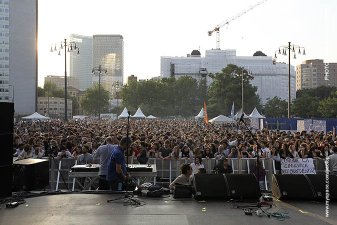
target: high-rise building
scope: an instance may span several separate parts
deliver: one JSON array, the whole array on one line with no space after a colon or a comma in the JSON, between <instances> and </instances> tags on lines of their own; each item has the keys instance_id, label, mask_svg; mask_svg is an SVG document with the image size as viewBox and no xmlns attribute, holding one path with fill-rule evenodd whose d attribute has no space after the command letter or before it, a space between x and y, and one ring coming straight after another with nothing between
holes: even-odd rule
<instances>
[{"instance_id":1,"label":"high-rise building","mask_svg":"<svg viewBox=\"0 0 337 225\"><path fill-rule=\"evenodd\" d=\"M297 66L296 71L296 90L316 88L320 86L332 86L337 87L337 63L324 63L324 60L320 59L314 59L310 60L306 60L301 64Z\"/></svg>"},{"instance_id":2,"label":"high-rise building","mask_svg":"<svg viewBox=\"0 0 337 225\"><path fill-rule=\"evenodd\" d=\"M36 111L36 105L37 71L37 23L38 19L37 8L38 0L24 0L20 1L6 0L1 0L0 3L0 101L5 101L14 102L15 114L20 115L25 115L30 114Z\"/></svg>"},{"instance_id":3,"label":"high-rise building","mask_svg":"<svg viewBox=\"0 0 337 225\"><path fill-rule=\"evenodd\" d=\"M73 77L77 79L79 83L78 89L83 91L87 89L92 86L92 79L93 57L93 38L90 36L86 36L74 34L70 34L70 41L72 42L76 42L76 45L79 47L80 51L80 56L76 54L70 54L69 61L70 59L69 66L70 68L69 73L69 77Z\"/></svg>"},{"instance_id":4,"label":"high-rise building","mask_svg":"<svg viewBox=\"0 0 337 225\"><path fill-rule=\"evenodd\" d=\"M200 52L195 50L186 57L161 57L161 77L169 77L190 76L198 80L206 78L207 84L209 84L213 81L206 75L210 73L218 73L229 64L233 64L242 67L251 72L254 79L250 81L252 85L257 87L257 92L263 104L264 104L270 99L276 96L287 101L288 97L288 65L284 63L274 63L272 57L268 56L236 56L236 50L228 49L226 50L206 50L205 58L201 56ZM295 88L295 74L294 67L291 65L291 98L294 99L296 95Z\"/></svg>"},{"instance_id":5,"label":"high-rise building","mask_svg":"<svg viewBox=\"0 0 337 225\"><path fill-rule=\"evenodd\" d=\"M38 0L28 0L16 1L2 0L0 6L1 10L0 14L1 34L0 41L2 48L1 57L3 59L1 64L0 73L5 75L5 83L9 81L5 88L3 88L8 96L3 99L6 101L14 101L15 115L25 115L30 114L36 111L37 107L36 103L37 99L37 79L38 75L37 46L38 14L37 12L38 4ZM7 77L9 74L9 80Z\"/></svg>"},{"instance_id":6,"label":"high-rise building","mask_svg":"<svg viewBox=\"0 0 337 225\"><path fill-rule=\"evenodd\" d=\"M106 69L106 73L101 73L101 85L103 88L111 93L113 92L112 84L117 81L123 85L123 76L124 48L124 43L122 35L93 35L93 67L97 68L101 65L104 70ZM98 82L98 76L93 76L93 82L96 83Z\"/></svg>"},{"instance_id":7,"label":"high-rise building","mask_svg":"<svg viewBox=\"0 0 337 225\"><path fill-rule=\"evenodd\" d=\"M58 89L64 89L64 83L65 85L64 76L59 76L47 75L45 78L45 79L44 83L48 83L47 82L55 84ZM73 77L69 76L71 77L67 77L67 88L72 87L78 89L79 85L79 81L78 81L77 77Z\"/></svg>"}]
</instances>

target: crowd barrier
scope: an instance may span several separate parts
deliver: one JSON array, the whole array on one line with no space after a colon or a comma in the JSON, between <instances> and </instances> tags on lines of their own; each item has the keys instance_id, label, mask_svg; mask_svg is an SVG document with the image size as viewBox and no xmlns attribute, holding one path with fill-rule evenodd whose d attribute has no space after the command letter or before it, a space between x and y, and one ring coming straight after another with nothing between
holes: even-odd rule
<instances>
[{"instance_id":1,"label":"crowd barrier","mask_svg":"<svg viewBox=\"0 0 337 225\"><path fill-rule=\"evenodd\" d=\"M72 188L74 182L74 178L69 178L69 172L75 164L75 159L50 159L50 189L53 191L62 189L62 190L66 189L70 191ZM184 163L191 163L194 161L191 159L169 159L149 158L147 164L156 164L157 172L157 183L167 186L171 182L180 174L180 165ZM229 164L232 166L234 174L250 173L256 162L256 158L244 158L238 159L234 158L229 160ZM265 183L266 187L264 188L267 190L271 190L271 186L272 176L274 174L280 173L279 169L277 165L273 159L267 159L261 158L262 164L266 172ZM213 173L213 167L220 161L213 158L209 159L205 157L202 161L207 173ZM316 171L316 173L325 173L325 163L324 159L314 159L314 163ZM137 164L138 162L136 158L131 157L129 160L129 163Z\"/></svg>"}]
</instances>

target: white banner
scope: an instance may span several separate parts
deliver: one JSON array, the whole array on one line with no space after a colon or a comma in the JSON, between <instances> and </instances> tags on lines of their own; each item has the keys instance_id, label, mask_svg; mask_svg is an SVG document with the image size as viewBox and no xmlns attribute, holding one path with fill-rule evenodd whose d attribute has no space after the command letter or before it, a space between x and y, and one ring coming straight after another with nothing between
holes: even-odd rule
<instances>
[{"instance_id":1,"label":"white banner","mask_svg":"<svg viewBox=\"0 0 337 225\"><path fill-rule=\"evenodd\" d=\"M313 160L312 158L298 159L290 158L286 158L288 159L283 159L281 162L281 174L316 174L315 168L314 165Z\"/></svg>"}]
</instances>

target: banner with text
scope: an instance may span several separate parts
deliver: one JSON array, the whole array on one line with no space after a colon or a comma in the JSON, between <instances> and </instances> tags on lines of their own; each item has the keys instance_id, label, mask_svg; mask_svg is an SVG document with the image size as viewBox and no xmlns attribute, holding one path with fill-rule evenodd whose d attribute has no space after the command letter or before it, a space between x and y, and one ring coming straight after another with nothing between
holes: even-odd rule
<instances>
[{"instance_id":1,"label":"banner with text","mask_svg":"<svg viewBox=\"0 0 337 225\"><path fill-rule=\"evenodd\" d=\"M286 158L288 159L283 159L281 162L281 174L316 174L315 168L314 166L313 159L311 158L302 159Z\"/></svg>"}]
</instances>

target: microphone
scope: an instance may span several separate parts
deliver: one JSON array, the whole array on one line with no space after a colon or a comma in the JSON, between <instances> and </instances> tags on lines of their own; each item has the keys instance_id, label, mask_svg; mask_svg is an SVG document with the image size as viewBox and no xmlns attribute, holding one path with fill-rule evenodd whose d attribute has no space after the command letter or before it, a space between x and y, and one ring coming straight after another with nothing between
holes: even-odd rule
<instances>
[{"instance_id":1,"label":"microphone","mask_svg":"<svg viewBox=\"0 0 337 225\"><path fill-rule=\"evenodd\" d=\"M242 113L242 114L239 121L241 122L245 122L243 121L244 115L244 113Z\"/></svg>"}]
</instances>

